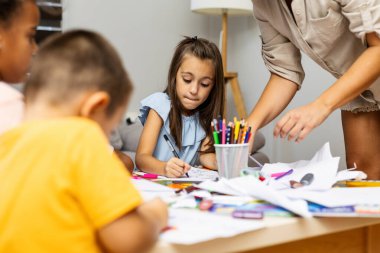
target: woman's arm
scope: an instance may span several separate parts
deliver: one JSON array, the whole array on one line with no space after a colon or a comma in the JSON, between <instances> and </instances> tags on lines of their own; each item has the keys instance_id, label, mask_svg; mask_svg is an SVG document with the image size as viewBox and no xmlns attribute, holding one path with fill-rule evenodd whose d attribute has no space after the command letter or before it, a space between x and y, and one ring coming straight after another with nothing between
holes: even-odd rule
<instances>
[{"instance_id":1,"label":"woman's arm","mask_svg":"<svg viewBox=\"0 0 380 253\"><path fill-rule=\"evenodd\" d=\"M272 73L268 82L259 100L252 111L247 119L248 125L252 127L253 134L258 129L263 127L270 122L282 112L290 102L296 93L298 88L297 84L291 81Z\"/></svg>"},{"instance_id":2,"label":"woman's arm","mask_svg":"<svg viewBox=\"0 0 380 253\"><path fill-rule=\"evenodd\" d=\"M217 168L216 156L215 153L207 153L203 154L201 153L200 157L199 157L201 165L207 168L211 169L216 170ZM201 146L201 151L204 151L208 149L207 143L209 143L210 139L207 137L202 141Z\"/></svg>"},{"instance_id":3,"label":"woman's arm","mask_svg":"<svg viewBox=\"0 0 380 253\"><path fill-rule=\"evenodd\" d=\"M250 114L247 120L248 125L251 126L253 135L250 140L250 144L249 149L251 154L252 152L254 139L254 135L257 130L263 127L270 122L282 112L290 102L296 93L299 86L295 83L282 77L272 73L268 82L259 100Z\"/></svg>"},{"instance_id":4,"label":"woman's arm","mask_svg":"<svg viewBox=\"0 0 380 253\"><path fill-rule=\"evenodd\" d=\"M368 47L353 64L344 75L325 91L314 101L304 106L295 109L288 112L277 124L274 131L274 137L279 135L284 139L287 135L289 140L296 139L297 142L303 140L311 130L318 126L336 109L350 101L356 97L373 83L380 75L380 39L374 32L366 35Z\"/></svg>"},{"instance_id":5,"label":"woman's arm","mask_svg":"<svg viewBox=\"0 0 380 253\"><path fill-rule=\"evenodd\" d=\"M322 94L317 100L322 104L329 108L332 111L342 106L359 95L375 81L380 75L380 38L374 33L370 33L366 35L368 47L353 64L346 73Z\"/></svg>"},{"instance_id":6,"label":"woman's arm","mask_svg":"<svg viewBox=\"0 0 380 253\"><path fill-rule=\"evenodd\" d=\"M163 121L157 112L151 109L148 114L142 133L140 137L139 144L137 149L135 161L138 168L146 172L148 172L163 175L170 177L180 177L191 167L181 160L177 158L172 158L166 162L156 159L153 155L161 129L163 125Z\"/></svg>"}]
</instances>

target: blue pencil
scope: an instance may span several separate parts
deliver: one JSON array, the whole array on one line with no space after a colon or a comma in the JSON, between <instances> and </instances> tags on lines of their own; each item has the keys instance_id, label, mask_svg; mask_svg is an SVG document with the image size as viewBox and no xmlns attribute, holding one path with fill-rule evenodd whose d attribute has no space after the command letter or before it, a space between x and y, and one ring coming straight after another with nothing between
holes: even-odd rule
<instances>
[{"instance_id":1,"label":"blue pencil","mask_svg":"<svg viewBox=\"0 0 380 253\"><path fill-rule=\"evenodd\" d=\"M251 130L251 126L249 126L244 139L244 143L248 143L249 139L249 135Z\"/></svg>"}]
</instances>

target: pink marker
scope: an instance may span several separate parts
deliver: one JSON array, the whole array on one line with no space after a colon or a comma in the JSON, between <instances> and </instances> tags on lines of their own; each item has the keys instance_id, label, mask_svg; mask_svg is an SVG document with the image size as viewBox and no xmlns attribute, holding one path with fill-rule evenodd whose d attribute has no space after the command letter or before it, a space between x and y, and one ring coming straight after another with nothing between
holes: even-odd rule
<instances>
[{"instance_id":1,"label":"pink marker","mask_svg":"<svg viewBox=\"0 0 380 253\"><path fill-rule=\"evenodd\" d=\"M161 176L156 174L150 173L146 173L138 171L133 173L135 174L135 175L141 178L146 179L154 179L165 178Z\"/></svg>"},{"instance_id":2,"label":"pink marker","mask_svg":"<svg viewBox=\"0 0 380 253\"><path fill-rule=\"evenodd\" d=\"M226 123L225 119L223 119L222 126L222 144L226 144Z\"/></svg>"},{"instance_id":3,"label":"pink marker","mask_svg":"<svg viewBox=\"0 0 380 253\"><path fill-rule=\"evenodd\" d=\"M277 180L287 175L290 175L293 171L293 169L291 169L285 172L275 173L271 174L271 178L272 177L276 178L274 179Z\"/></svg>"}]
</instances>

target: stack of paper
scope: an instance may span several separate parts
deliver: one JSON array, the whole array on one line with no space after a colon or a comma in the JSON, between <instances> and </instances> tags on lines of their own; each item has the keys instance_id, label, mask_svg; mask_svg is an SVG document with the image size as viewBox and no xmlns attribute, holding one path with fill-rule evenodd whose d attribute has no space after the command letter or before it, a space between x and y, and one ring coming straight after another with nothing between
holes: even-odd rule
<instances>
[{"instance_id":1,"label":"stack of paper","mask_svg":"<svg viewBox=\"0 0 380 253\"><path fill-rule=\"evenodd\" d=\"M340 157L332 157L330 149L329 143L326 143L314 156L310 161L303 160L292 163L281 163L265 164L262 169L261 172L269 178L271 174L287 171L291 169L294 171L291 174L278 180L271 180L269 183L270 186L276 189L286 189L290 188L290 180L299 181L305 174L310 173L314 175L314 178L311 184L302 188L309 190L328 190L336 183L337 179L337 174L339 162Z\"/></svg>"},{"instance_id":2,"label":"stack of paper","mask_svg":"<svg viewBox=\"0 0 380 253\"><path fill-rule=\"evenodd\" d=\"M280 206L290 211L303 217L312 217L311 213L308 211L307 202L303 200L292 200L288 198L280 192L264 184L253 176L246 176L230 179L231 180L222 179L217 182L213 182L207 181L202 183L198 185L199 188L212 191L217 192L233 195L242 196L250 196L254 197L258 199L264 200L276 205Z\"/></svg>"}]
</instances>

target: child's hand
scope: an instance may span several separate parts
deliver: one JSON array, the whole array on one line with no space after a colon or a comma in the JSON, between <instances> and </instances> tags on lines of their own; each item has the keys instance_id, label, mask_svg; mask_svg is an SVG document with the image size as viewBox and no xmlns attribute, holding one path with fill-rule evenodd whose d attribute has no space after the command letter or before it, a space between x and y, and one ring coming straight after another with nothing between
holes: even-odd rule
<instances>
[{"instance_id":1,"label":"child's hand","mask_svg":"<svg viewBox=\"0 0 380 253\"><path fill-rule=\"evenodd\" d=\"M151 220L155 221L158 231L160 231L167 226L168 220L168 212L167 205L159 198L155 198L145 203L138 209L144 213L150 216Z\"/></svg>"},{"instance_id":2,"label":"child's hand","mask_svg":"<svg viewBox=\"0 0 380 253\"><path fill-rule=\"evenodd\" d=\"M161 231L168 225L168 210L166 205L159 197L144 203L134 210L130 211L123 216L118 218L101 228L98 233L100 241L106 252L146 252L157 240Z\"/></svg>"},{"instance_id":3,"label":"child's hand","mask_svg":"<svg viewBox=\"0 0 380 253\"><path fill-rule=\"evenodd\" d=\"M172 157L166 164L164 170L165 176L170 177L180 177L190 170L191 166L178 158Z\"/></svg>"}]
</instances>

